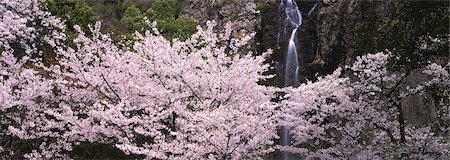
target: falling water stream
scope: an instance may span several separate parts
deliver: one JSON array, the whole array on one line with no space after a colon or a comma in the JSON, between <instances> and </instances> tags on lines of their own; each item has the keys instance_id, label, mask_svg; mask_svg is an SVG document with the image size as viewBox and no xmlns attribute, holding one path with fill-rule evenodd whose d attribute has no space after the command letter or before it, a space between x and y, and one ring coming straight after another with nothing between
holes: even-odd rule
<instances>
[{"instance_id":1,"label":"falling water stream","mask_svg":"<svg viewBox=\"0 0 450 160\"><path fill-rule=\"evenodd\" d=\"M296 86L298 83L299 79L297 72L299 68L298 56L297 51L296 42L295 40L297 31L300 26L301 26L302 22L302 16L295 1L291 0L287 0L285 7L286 21L290 23L293 27L294 28L291 33L289 40L287 54L286 52L285 74L285 86Z\"/></svg>"},{"instance_id":2,"label":"falling water stream","mask_svg":"<svg viewBox=\"0 0 450 160\"><path fill-rule=\"evenodd\" d=\"M293 28L290 35L286 55L284 86L288 87L289 86L297 87L299 85L300 77L300 69L298 56L297 49L297 45L296 38L298 30L302 24L302 15L297 4L294 0L281 0L280 5L280 9L284 11L285 16L285 20L283 21L284 31L285 33L287 27L290 26ZM287 126L283 126L281 133L281 146L289 146L291 141L288 128ZM284 150L281 154L281 160L289 160L292 154ZM316 3L309 11L307 15L310 16L318 4ZM280 37L277 38L280 39Z\"/></svg>"}]
</instances>

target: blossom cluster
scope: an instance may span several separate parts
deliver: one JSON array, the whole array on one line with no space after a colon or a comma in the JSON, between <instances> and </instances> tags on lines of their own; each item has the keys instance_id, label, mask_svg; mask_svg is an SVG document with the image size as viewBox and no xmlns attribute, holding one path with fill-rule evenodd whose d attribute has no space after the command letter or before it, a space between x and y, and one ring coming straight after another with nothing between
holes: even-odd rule
<instances>
[{"instance_id":1,"label":"blossom cluster","mask_svg":"<svg viewBox=\"0 0 450 160\"><path fill-rule=\"evenodd\" d=\"M337 158L362 159L431 159L438 158L447 159L450 154L449 127L448 121L449 109L449 65L443 66L433 63L429 65L419 73L430 78L412 86L408 85L405 81L412 76L412 69L406 69L402 72L393 72L389 70L389 60L393 59L391 53L381 53L369 54L358 57L348 71L352 75L341 77L336 72L340 72L339 68L333 75L320 79L316 82L311 82L289 90L289 95L284 103L286 108L284 114L288 115L284 123L291 129L294 142L292 146L281 148L285 150L304 155L308 158L331 159ZM411 122L406 117L405 108L416 106L408 106L404 99L411 97L417 98L425 94L432 94L435 100L430 107L436 107L437 120L424 125Z\"/></svg>"}]
</instances>

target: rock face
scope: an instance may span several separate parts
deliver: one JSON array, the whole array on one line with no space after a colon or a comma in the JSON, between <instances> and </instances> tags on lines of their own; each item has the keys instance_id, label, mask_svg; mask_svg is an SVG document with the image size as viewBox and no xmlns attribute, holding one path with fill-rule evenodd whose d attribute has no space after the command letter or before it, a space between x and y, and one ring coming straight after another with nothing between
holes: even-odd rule
<instances>
[{"instance_id":1,"label":"rock face","mask_svg":"<svg viewBox=\"0 0 450 160\"><path fill-rule=\"evenodd\" d=\"M225 23L230 22L236 31L234 35L237 37L240 37L245 34L249 34L255 32L261 23L260 13L257 9L257 5L255 0L190 0L179 0L180 8L180 14L192 18L197 21L200 25L204 25L208 20L214 20L217 22L218 30L222 29Z\"/></svg>"},{"instance_id":2,"label":"rock face","mask_svg":"<svg viewBox=\"0 0 450 160\"><path fill-rule=\"evenodd\" d=\"M357 26L363 21L363 17L368 14L372 15L383 16L389 13L392 0L380 1L374 1L366 0L368 1L354 0L339 1L331 0L324 0L323 6L320 9L317 17L318 25L317 31L319 39L318 51L321 57L324 61L323 71L327 73L331 72L340 65L350 65L355 57L355 41L357 36Z\"/></svg>"},{"instance_id":3,"label":"rock face","mask_svg":"<svg viewBox=\"0 0 450 160\"><path fill-rule=\"evenodd\" d=\"M438 114L437 116L438 111L435 105L435 101L433 97L430 93L425 93L421 94L417 94L410 96L406 97L401 101L402 105L402 111L405 116L405 121L417 125L424 125L431 124L437 120L438 120ZM400 87L402 91L407 91L406 86L417 86L417 84L422 84L430 79L422 74L423 69L416 69L411 71L411 75L405 78L402 85Z\"/></svg>"},{"instance_id":4,"label":"rock face","mask_svg":"<svg viewBox=\"0 0 450 160\"><path fill-rule=\"evenodd\" d=\"M347 1L328 1L322 5L317 16L318 25L317 30L318 30L319 44L318 50L320 57L324 61L322 69L324 73L330 72L339 66L340 63L345 62L347 57L351 57L354 51L353 48L353 44L355 36L355 29L359 18L362 12L361 7L362 1L349 0Z\"/></svg>"}]
</instances>

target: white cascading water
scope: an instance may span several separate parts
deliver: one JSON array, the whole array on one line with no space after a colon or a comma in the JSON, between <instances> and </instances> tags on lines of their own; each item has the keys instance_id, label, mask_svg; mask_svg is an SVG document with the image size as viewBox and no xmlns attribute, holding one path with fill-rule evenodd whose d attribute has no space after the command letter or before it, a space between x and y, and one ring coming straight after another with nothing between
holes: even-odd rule
<instances>
[{"instance_id":1,"label":"white cascading water","mask_svg":"<svg viewBox=\"0 0 450 160\"><path fill-rule=\"evenodd\" d=\"M302 16L300 11L295 1L291 0L281 0L280 6L284 11L286 18L284 22L286 27L290 25L294 28L291 33L289 38L288 47L286 55L285 72L285 79L284 86L297 86L299 82L299 66L297 50L296 43L295 39L298 28L302 25ZM291 139L289 133L288 127L283 125L281 133L281 146L289 146ZM290 159L291 155L288 151L282 151L281 154L281 159L286 160Z\"/></svg>"},{"instance_id":2,"label":"white cascading water","mask_svg":"<svg viewBox=\"0 0 450 160\"><path fill-rule=\"evenodd\" d=\"M291 26L293 29L291 33L289 38L288 47L286 55L285 72L285 79L284 86L289 87L287 86L291 86L298 87L300 79L299 75L300 69L298 58L296 39L296 34L299 28L302 24L302 15L300 11L298 6L294 0L281 0L280 5L280 9L283 10L286 18L283 25L284 27L283 33L285 33L288 26ZM287 126L283 126L281 133L281 146L289 146L291 141L288 128ZM281 159L286 160L290 159L291 153L285 151L281 153ZM307 15L310 16L318 4L316 3L309 11ZM280 38L280 32L279 35L278 42Z\"/></svg>"}]
</instances>

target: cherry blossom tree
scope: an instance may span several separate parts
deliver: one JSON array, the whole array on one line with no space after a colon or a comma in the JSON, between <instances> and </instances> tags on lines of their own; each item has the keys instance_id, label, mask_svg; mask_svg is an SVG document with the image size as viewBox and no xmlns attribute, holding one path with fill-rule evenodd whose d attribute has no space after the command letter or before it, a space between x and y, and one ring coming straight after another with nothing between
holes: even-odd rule
<instances>
[{"instance_id":1,"label":"cherry blossom tree","mask_svg":"<svg viewBox=\"0 0 450 160\"><path fill-rule=\"evenodd\" d=\"M120 47L113 43L109 35L100 32L100 22L91 29L92 36L87 36L77 25L78 37L73 40L75 48L61 45L58 40L64 39L63 26L57 27L60 21L39 9L40 1L29 1L22 3L15 1L2 1L4 22L15 23L19 28L18 32L12 28L1 28L6 38L2 39L1 74L1 103L2 137L13 137L1 143L0 152L6 153L4 158L11 158L23 155L27 158L47 159L52 158L69 158L67 153L82 142L100 143L113 145L127 154L142 155L148 158L169 159L203 158L224 159L256 158L273 151L272 146L276 133L278 115L271 99L275 89L259 85L257 81L270 77L261 75L269 66L262 63L270 51L257 55L240 53L240 48L245 48L252 35L245 36L241 39L229 38L232 32L231 25L227 25L227 30L220 35L213 32L214 23L210 21L206 30L198 28L199 32L186 41L168 41L156 32L147 31L144 36L136 33L137 40L132 48ZM44 66L42 60L44 51L35 45L44 44L39 40L42 32L51 31L55 28L62 30L53 35L43 34L56 39L42 37L58 56L58 63ZM18 56L23 51L11 46L20 39L20 48L24 48L27 56ZM40 30L25 25L30 24L38 25L34 21L41 22L44 29ZM21 150L14 142L22 142L27 149ZM8 26L3 22L1 26Z\"/></svg>"},{"instance_id":2,"label":"cherry blossom tree","mask_svg":"<svg viewBox=\"0 0 450 160\"><path fill-rule=\"evenodd\" d=\"M361 115L369 121L367 130L373 130L374 138L372 141L372 145L375 151L379 152L378 156L382 158L400 158L413 159L436 158L448 158L449 152L449 139L440 130L445 129L445 126L417 125L408 121L404 112L405 107L414 107L412 106L406 106L404 99L413 96L419 96L427 93L431 93L440 95L445 94L447 86L441 90L435 91L430 88L432 83L438 79L448 82L448 77L440 76L432 77L432 82L420 82L412 86L406 83L405 79L409 78L416 69L410 68L405 68L396 73L389 70L389 60L396 57L389 53L379 53L363 56L357 60L351 68L357 75L357 80L352 85L356 90L356 94L358 97L358 104L365 107L367 111ZM448 110L449 102L443 102L437 108L441 111ZM435 66L438 64L432 64L425 69L424 73L429 73L430 66ZM440 69L442 75L448 74L448 70ZM436 104L428 104L430 107ZM446 86L442 82L441 85ZM444 118L440 116L438 119Z\"/></svg>"},{"instance_id":3,"label":"cherry blossom tree","mask_svg":"<svg viewBox=\"0 0 450 160\"><path fill-rule=\"evenodd\" d=\"M0 158L22 158L15 156L23 154L28 147L33 147L33 141L24 141L17 139L33 139L38 137L30 137L23 132L15 129L15 127L21 128L25 130L28 126L36 126L45 127L45 124L36 124L37 121L33 120L40 114L33 111L49 107L45 100L52 97L52 81L44 78L42 71L45 57L44 50L54 48L64 40L64 26L62 22L47 12L40 10L40 0L26 0L22 1L6 0L0 1L0 104Z\"/></svg>"},{"instance_id":4,"label":"cherry blossom tree","mask_svg":"<svg viewBox=\"0 0 450 160\"><path fill-rule=\"evenodd\" d=\"M358 105L352 100L353 88L349 87L350 83L349 78L340 78L341 73L341 69L337 69L333 74L320 78L315 82L308 82L296 88L286 88L287 95L284 101L283 113L286 115L284 122L289 128L293 141L292 146L283 146L281 149L306 156L308 159L312 158L331 159L345 156L340 153L341 143L350 144L354 141L349 136L341 136L345 134L351 135L360 132L357 127L351 125L360 125L362 124L346 123L343 122L356 120L357 116L353 115L358 109Z\"/></svg>"},{"instance_id":5,"label":"cherry blossom tree","mask_svg":"<svg viewBox=\"0 0 450 160\"><path fill-rule=\"evenodd\" d=\"M257 84L258 80L265 78L261 73L267 70L268 65L262 64L268 52L252 57L252 53L242 56L238 50L250 40L249 36L238 39L229 39L232 31L229 24L225 33L219 35L213 32L214 23L210 22L206 31L201 29L187 41L178 41L170 42L160 35L148 32L144 35L137 34L137 41L131 50L125 51L116 47L108 36L100 33L98 23L92 31L93 37L88 39L81 30L79 37L73 41L78 45L76 50L61 51L61 66L55 66L56 71L61 73L59 81L63 100L69 102L69 108L76 108L77 112L86 114L89 118L73 117L82 121L90 121L91 128L96 128L83 134L92 134L93 141L112 143L127 154L144 155L148 158L175 159L231 158L235 159L257 157L272 151L272 139L276 137L276 122L278 115L271 100L274 90ZM220 45L227 41L229 45Z\"/></svg>"},{"instance_id":6,"label":"cherry blossom tree","mask_svg":"<svg viewBox=\"0 0 450 160\"><path fill-rule=\"evenodd\" d=\"M45 46L49 48L58 46L66 37L64 33L65 27L61 20L51 15L51 13L46 11L41 10L41 5L42 0L25 0L21 1L13 0L2 0L0 3L0 16L1 20L0 27L0 51L12 51L16 50L16 55L23 55L34 56L33 59L39 60L43 58L42 56Z\"/></svg>"},{"instance_id":7,"label":"cherry blossom tree","mask_svg":"<svg viewBox=\"0 0 450 160\"><path fill-rule=\"evenodd\" d=\"M350 69L350 78L339 78L339 69L333 75L320 79L316 82L304 84L297 88L288 90L289 95L284 103L286 105L285 114L289 115L286 122L291 128L294 140L293 146L283 148L292 152L301 154L309 158L318 158L322 159L343 158L366 159L370 158L381 159L415 159L448 158L449 152L449 143L447 118L449 105L448 100L448 66L444 67L434 64L429 65L422 73L431 76L430 80L415 86L409 86L403 83L405 79L413 71L407 70L402 73L394 73L388 70L388 64L392 54L378 53L376 54L369 54L359 57ZM434 104L438 108L439 120L434 124L422 126L411 123L406 120L403 109L404 105L402 99L410 96L423 94L427 92L435 94L438 101Z\"/></svg>"}]
</instances>

